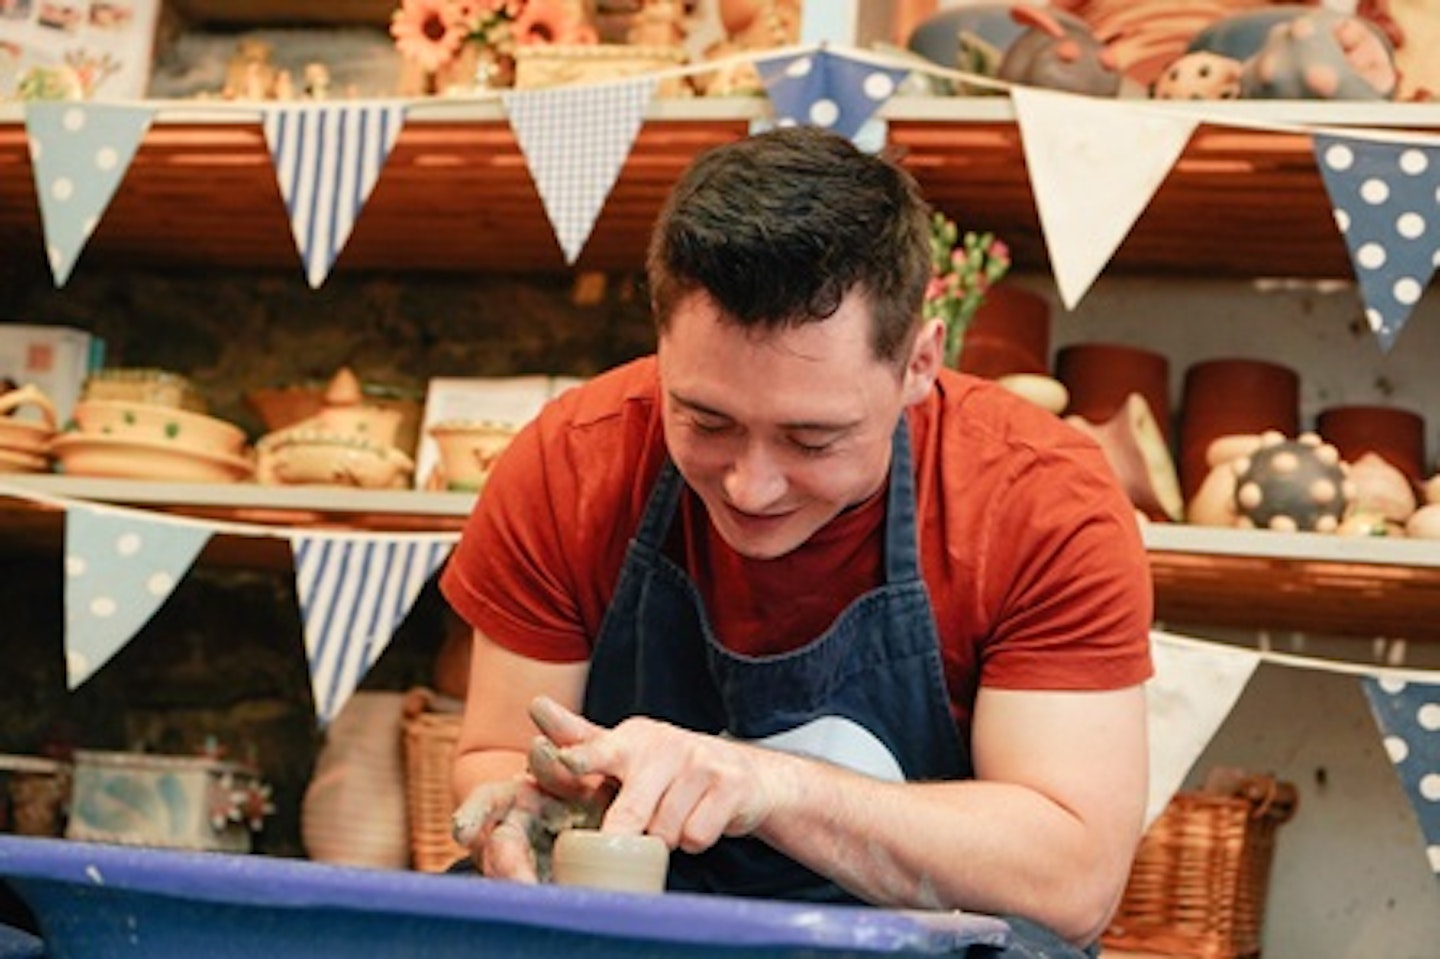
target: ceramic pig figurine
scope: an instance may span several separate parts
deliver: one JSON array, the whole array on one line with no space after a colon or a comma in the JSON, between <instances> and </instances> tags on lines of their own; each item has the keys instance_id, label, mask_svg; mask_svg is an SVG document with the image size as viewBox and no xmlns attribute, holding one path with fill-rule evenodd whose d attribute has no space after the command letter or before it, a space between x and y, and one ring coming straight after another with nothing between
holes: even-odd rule
<instances>
[{"instance_id":1,"label":"ceramic pig figurine","mask_svg":"<svg viewBox=\"0 0 1440 959\"><path fill-rule=\"evenodd\" d=\"M1012 10L1013 19L1028 28L1006 50L997 73L1000 79L1023 85L1102 96L1115 96L1121 87L1121 75L1117 61L1112 52L1082 23L1071 18L1060 19L1047 10L1019 3Z\"/></svg>"},{"instance_id":2,"label":"ceramic pig figurine","mask_svg":"<svg viewBox=\"0 0 1440 959\"><path fill-rule=\"evenodd\" d=\"M1261 49L1247 61L1241 77L1241 96L1247 98L1377 100L1393 98L1398 80L1392 52L1381 35L1358 18L1320 9L1273 25Z\"/></svg>"}]
</instances>

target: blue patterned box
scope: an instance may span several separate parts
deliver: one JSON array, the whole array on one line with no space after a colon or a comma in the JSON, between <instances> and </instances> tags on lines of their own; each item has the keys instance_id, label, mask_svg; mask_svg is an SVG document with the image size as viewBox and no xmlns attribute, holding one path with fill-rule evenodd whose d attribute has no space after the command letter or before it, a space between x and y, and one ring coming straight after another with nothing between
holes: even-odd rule
<instances>
[{"instance_id":1,"label":"blue patterned box","mask_svg":"<svg viewBox=\"0 0 1440 959\"><path fill-rule=\"evenodd\" d=\"M270 809L269 792L252 767L202 756L169 756L124 752L76 751L71 809L66 835L70 839L179 849L250 852L252 830L257 832Z\"/></svg>"}]
</instances>

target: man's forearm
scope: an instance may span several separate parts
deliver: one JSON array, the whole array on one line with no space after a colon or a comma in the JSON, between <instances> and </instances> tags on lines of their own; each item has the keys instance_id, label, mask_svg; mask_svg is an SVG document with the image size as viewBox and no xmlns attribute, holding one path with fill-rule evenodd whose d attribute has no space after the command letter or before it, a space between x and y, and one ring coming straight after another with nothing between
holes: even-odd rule
<instances>
[{"instance_id":1,"label":"man's forearm","mask_svg":"<svg viewBox=\"0 0 1440 959\"><path fill-rule=\"evenodd\" d=\"M869 902L899 908L958 909L999 914L1019 914L1044 924L1079 944L1098 936L1119 894L1125 873L1116 876L1098 842L1081 821L1039 793L1017 785L979 781L889 784L827 764L777 753L766 770L786 782L776 793L786 798L770 814L754 835Z\"/></svg>"}]
</instances>

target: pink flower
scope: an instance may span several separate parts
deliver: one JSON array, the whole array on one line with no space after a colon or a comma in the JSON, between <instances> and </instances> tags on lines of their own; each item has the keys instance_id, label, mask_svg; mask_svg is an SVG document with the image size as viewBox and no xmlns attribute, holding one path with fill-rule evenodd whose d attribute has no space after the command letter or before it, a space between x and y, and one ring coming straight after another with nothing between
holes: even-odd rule
<instances>
[{"instance_id":1,"label":"pink flower","mask_svg":"<svg viewBox=\"0 0 1440 959\"><path fill-rule=\"evenodd\" d=\"M454 18L450 3L446 0L402 0L402 6L393 13L390 31L402 56L418 64L422 70L433 73L453 60L467 36L468 28L464 22Z\"/></svg>"}]
</instances>

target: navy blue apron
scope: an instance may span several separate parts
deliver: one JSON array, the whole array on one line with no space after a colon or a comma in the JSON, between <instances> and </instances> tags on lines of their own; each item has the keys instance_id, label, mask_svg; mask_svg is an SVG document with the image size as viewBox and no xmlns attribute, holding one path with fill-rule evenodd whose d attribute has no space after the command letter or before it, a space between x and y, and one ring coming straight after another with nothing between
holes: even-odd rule
<instances>
[{"instance_id":1,"label":"navy blue apron","mask_svg":"<svg viewBox=\"0 0 1440 959\"><path fill-rule=\"evenodd\" d=\"M592 721L610 726L632 715L644 715L700 732L763 741L879 775L908 780L956 779L971 776L968 748L961 743L950 709L934 616L919 566L909 429L903 416L893 435L885 530L885 582L851 602L823 634L790 653L760 657L738 655L724 648L713 633L699 592L684 571L661 552L685 486L673 463L666 460L631 544L593 651L582 710ZM725 838L703 854L672 854L669 884L671 889L828 902L859 901L836 885L754 838ZM842 755L824 755L828 744L836 743Z\"/></svg>"}]
</instances>

